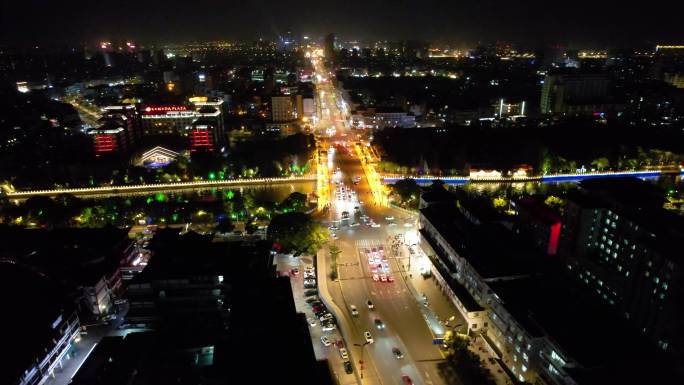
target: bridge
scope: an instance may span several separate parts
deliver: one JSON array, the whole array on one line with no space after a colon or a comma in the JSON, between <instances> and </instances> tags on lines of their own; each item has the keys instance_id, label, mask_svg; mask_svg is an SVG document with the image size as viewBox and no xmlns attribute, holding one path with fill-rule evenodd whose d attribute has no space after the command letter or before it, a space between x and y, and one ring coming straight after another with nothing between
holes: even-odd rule
<instances>
[{"instance_id":1,"label":"bridge","mask_svg":"<svg viewBox=\"0 0 684 385\"><path fill-rule=\"evenodd\" d=\"M429 184L434 182L440 180L447 184L486 183L513 183L536 182L548 183L561 182L573 182L598 178L623 177L652 178L656 178L665 175L684 175L684 170L677 171L646 170L648 171L629 171L607 172L594 172L559 174L550 174L537 176L521 177L472 178L464 176L449 177L429 176L382 176L383 183L387 184L391 184L406 178L413 179L419 184Z\"/></svg>"},{"instance_id":2,"label":"bridge","mask_svg":"<svg viewBox=\"0 0 684 385\"><path fill-rule=\"evenodd\" d=\"M318 179L314 176L302 176L298 177L252 178L206 181L201 181L147 184L92 187L36 190L16 191L12 189L5 189L5 196L10 199L25 199L36 196L55 196L63 194L68 194L76 196L100 196L139 193L148 193L177 190L198 189L232 187L262 185L272 185L302 182L314 182Z\"/></svg>"}]
</instances>

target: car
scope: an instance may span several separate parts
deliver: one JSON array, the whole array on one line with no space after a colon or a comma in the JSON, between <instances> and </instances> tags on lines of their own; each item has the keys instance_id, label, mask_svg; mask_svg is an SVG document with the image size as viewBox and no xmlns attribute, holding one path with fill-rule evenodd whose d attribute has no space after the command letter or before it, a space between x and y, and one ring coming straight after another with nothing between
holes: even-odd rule
<instances>
[{"instance_id":1,"label":"car","mask_svg":"<svg viewBox=\"0 0 684 385\"><path fill-rule=\"evenodd\" d=\"M329 346L331 345L331 341L329 340L327 336L321 336L320 340L324 346Z\"/></svg>"},{"instance_id":2,"label":"car","mask_svg":"<svg viewBox=\"0 0 684 385\"><path fill-rule=\"evenodd\" d=\"M396 226L397 224L393 222L392 222L387 225L391 227L393 226Z\"/></svg>"},{"instance_id":3,"label":"car","mask_svg":"<svg viewBox=\"0 0 684 385\"><path fill-rule=\"evenodd\" d=\"M378 249L374 247L373 249L372 247L372 253L375 254L376 254L378 250L376 250Z\"/></svg>"},{"instance_id":4,"label":"car","mask_svg":"<svg viewBox=\"0 0 684 385\"><path fill-rule=\"evenodd\" d=\"M316 295L318 294L318 290L314 289L309 289L311 290L306 290L304 293L305 296L311 296Z\"/></svg>"},{"instance_id":5,"label":"car","mask_svg":"<svg viewBox=\"0 0 684 385\"><path fill-rule=\"evenodd\" d=\"M385 327L385 325L383 321L377 318L374 321L374 323L377 329L384 329Z\"/></svg>"},{"instance_id":6,"label":"car","mask_svg":"<svg viewBox=\"0 0 684 385\"><path fill-rule=\"evenodd\" d=\"M350 361L345 361L344 364L344 368L346 373L348 374L352 374L353 372L353 367Z\"/></svg>"},{"instance_id":7,"label":"car","mask_svg":"<svg viewBox=\"0 0 684 385\"><path fill-rule=\"evenodd\" d=\"M316 320L314 318L310 318L309 317L308 322L311 327L315 327L317 324Z\"/></svg>"},{"instance_id":8,"label":"car","mask_svg":"<svg viewBox=\"0 0 684 385\"><path fill-rule=\"evenodd\" d=\"M404 357L403 353L396 347L393 347L392 350L392 352L395 358L400 359Z\"/></svg>"},{"instance_id":9,"label":"car","mask_svg":"<svg viewBox=\"0 0 684 385\"><path fill-rule=\"evenodd\" d=\"M359 316L359 313L355 305L350 305L351 313L354 316Z\"/></svg>"},{"instance_id":10,"label":"car","mask_svg":"<svg viewBox=\"0 0 684 385\"><path fill-rule=\"evenodd\" d=\"M387 282L387 276L385 274L381 274L380 276L380 280L383 282Z\"/></svg>"},{"instance_id":11,"label":"car","mask_svg":"<svg viewBox=\"0 0 684 385\"><path fill-rule=\"evenodd\" d=\"M372 277L373 281L377 281L375 282L379 281L379 275L377 274L373 274Z\"/></svg>"},{"instance_id":12,"label":"car","mask_svg":"<svg viewBox=\"0 0 684 385\"><path fill-rule=\"evenodd\" d=\"M127 302L127 299L116 299L115 301L114 299L114 304L119 305L123 304Z\"/></svg>"},{"instance_id":13,"label":"car","mask_svg":"<svg viewBox=\"0 0 684 385\"><path fill-rule=\"evenodd\" d=\"M389 275L387 276L388 282L394 282L395 280L393 276L391 275Z\"/></svg>"},{"instance_id":14,"label":"car","mask_svg":"<svg viewBox=\"0 0 684 385\"><path fill-rule=\"evenodd\" d=\"M315 273L305 273L304 276L305 279L315 279L316 277Z\"/></svg>"},{"instance_id":15,"label":"car","mask_svg":"<svg viewBox=\"0 0 684 385\"><path fill-rule=\"evenodd\" d=\"M412 223L407 223L409 222L405 223L404 222L404 227L411 227L413 226Z\"/></svg>"},{"instance_id":16,"label":"car","mask_svg":"<svg viewBox=\"0 0 684 385\"><path fill-rule=\"evenodd\" d=\"M355 227L360 225L360 223L356 222L352 222L350 225L350 227Z\"/></svg>"},{"instance_id":17,"label":"car","mask_svg":"<svg viewBox=\"0 0 684 385\"><path fill-rule=\"evenodd\" d=\"M336 325L333 323L326 323L321 325L323 326L321 327L323 331L330 331L336 329Z\"/></svg>"},{"instance_id":18,"label":"car","mask_svg":"<svg viewBox=\"0 0 684 385\"><path fill-rule=\"evenodd\" d=\"M314 283L309 283L305 282L304 284L304 288L309 289L317 288L316 287L315 281Z\"/></svg>"},{"instance_id":19,"label":"car","mask_svg":"<svg viewBox=\"0 0 684 385\"><path fill-rule=\"evenodd\" d=\"M336 239L338 239L338 235L335 233L331 233L331 238Z\"/></svg>"},{"instance_id":20,"label":"car","mask_svg":"<svg viewBox=\"0 0 684 385\"><path fill-rule=\"evenodd\" d=\"M318 300L319 299L315 296L313 296L305 299L305 302L311 305L311 306L315 306L315 304Z\"/></svg>"},{"instance_id":21,"label":"car","mask_svg":"<svg viewBox=\"0 0 684 385\"><path fill-rule=\"evenodd\" d=\"M331 225L330 227L329 225L329 230L334 231L338 230L339 228L339 227L335 225Z\"/></svg>"},{"instance_id":22,"label":"car","mask_svg":"<svg viewBox=\"0 0 684 385\"><path fill-rule=\"evenodd\" d=\"M393 221L395 218L392 216L388 216L384 218L388 221Z\"/></svg>"},{"instance_id":23,"label":"car","mask_svg":"<svg viewBox=\"0 0 684 385\"><path fill-rule=\"evenodd\" d=\"M370 299L367 300L367 305L369 309L373 310L374 309L374 305Z\"/></svg>"},{"instance_id":24,"label":"car","mask_svg":"<svg viewBox=\"0 0 684 385\"><path fill-rule=\"evenodd\" d=\"M371 344L375 341L374 340L370 332L369 331L365 331L364 333L364 337L367 343Z\"/></svg>"},{"instance_id":25,"label":"car","mask_svg":"<svg viewBox=\"0 0 684 385\"><path fill-rule=\"evenodd\" d=\"M369 225L373 228L377 228L381 227L381 225L377 223L374 222Z\"/></svg>"},{"instance_id":26,"label":"car","mask_svg":"<svg viewBox=\"0 0 684 385\"><path fill-rule=\"evenodd\" d=\"M309 278L311 279L305 279L304 281L305 286L306 284L313 285L315 286L316 282L316 281L317 280Z\"/></svg>"},{"instance_id":27,"label":"car","mask_svg":"<svg viewBox=\"0 0 684 385\"><path fill-rule=\"evenodd\" d=\"M324 322L328 320L333 320L333 315L329 313L327 313L319 318L321 322Z\"/></svg>"},{"instance_id":28,"label":"car","mask_svg":"<svg viewBox=\"0 0 684 385\"><path fill-rule=\"evenodd\" d=\"M312 305L312 310L316 313L325 311L326 310L325 306L321 305L314 305L313 307Z\"/></svg>"},{"instance_id":29,"label":"car","mask_svg":"<svg viewBox=\"0 0 684 385\"><path fill-rule=\"evenodd\" d=\"M402 375L402 380L405 385L413 385L413 381L411 379L408 375Z\"/></svg>"},{"instance_id":30,"label":"car","mask_svg":"<svg viewBox=\"0 0 684 385\"><path fill-rule=\"evenodd\" d=\"M340 348L339 351L339 353L341 357L343 360L347 360L349 359L349 355L346 349L347 348Z\"/></svg>"},{"instance_id":31,"label":"car","mask_svg":"<svg viewBox=\"0 0 684 385\"><path fill-rule=\"evenodd\" d=\"M106 322L107 321L113 320L117 318L117 315L115 314L111 314L106 316L103 318Z\"/></svg>"}]
</instances>

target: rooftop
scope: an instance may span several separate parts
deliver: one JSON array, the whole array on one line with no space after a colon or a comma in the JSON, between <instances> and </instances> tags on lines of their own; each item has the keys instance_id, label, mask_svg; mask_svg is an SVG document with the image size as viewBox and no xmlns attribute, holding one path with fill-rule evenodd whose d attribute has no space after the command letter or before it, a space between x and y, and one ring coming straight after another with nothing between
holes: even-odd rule
<instances>
[{"instance_id":1,"label":"rooftop","mask_svg":"<svg viewBox=\"0 0 684 385\"><path fill-rule=\"evenodd\" d=\"M523 327L536 337L547 335L583 367L594 368L622 363L645 361L659 357L655 348L627 327L623 320L596 300L583 289L577 287L564 276L562 272L553 270L541 277L492 282L488 283L489 287L502 301L504 306ZM629 344L625 344L625 335L631 336ZM597 341L600 341L600 349L596 348Z\"/></svg>"},{"instance_id":2,"label":"rooftop","mask_svg":"<svg viewBox=\"0 0 684 385\"><path fill-rule=\"evenodd\" d=\"M10 258L18 263L31 267L65 283L68 287L87 286L92 286L103 276L112 273L120 263L126 249L131 246L132 241L128 236L128 229L119 229L115 227L109 226L102 228L60 228L51 230L43 229L26 229L15 227L0 227L0 257Z\"/></svg>"},{"instance_id":3,"label":"rooftop","mask_svg":"<svg viewBox=\"0 0 684 385\"><path fill-rule=\"evenodd\" d=\"M485 222L480 225L476 225L466 218L456 205L451 203L433 205L421 210L421 214L429 221L459 255L468 261L484 279L493 279L498 278L530 275L535 273L543 260L541 255L529 245L525 244L509 230L500 223L492 222Z\"/></svg>"},{"instance_id":4,"label":"rooftop","mask_svg":"<svg viewBox=\"0 0 684 385\"><path fill-rule=\"evenodd\" d=\"M45 356L46 349L50 349L54 346L53 339L60 334L51 327L60 316L69 317L73 309L59 285L48 277L27 267L0 258L0 301L6 310L11 310L3 318L3 324L0 334L6 350L11 353L4 356L3 363L0 367L0 384L16 384L19 378L37 359Z\"/></svg>"}]
</instances>

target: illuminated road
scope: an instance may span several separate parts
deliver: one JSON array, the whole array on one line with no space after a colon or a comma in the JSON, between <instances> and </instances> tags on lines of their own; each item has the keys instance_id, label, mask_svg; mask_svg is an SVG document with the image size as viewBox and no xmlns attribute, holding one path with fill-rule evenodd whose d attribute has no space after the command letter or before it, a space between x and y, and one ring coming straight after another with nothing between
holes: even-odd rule
<instances>
[{"instance_id":1,"label":"illuminated road","mask_svg":"<svg viewBox=\"0 0 684 385\"><path fill-rule=\"evenodd\" d=\"M444 332L443 328L418 300L418 295L409 283L403 259L396 258L390 253L393 237L397 234L416 237L415 217L400 210L387 207L379 176L372 177L369 185L370 162L360 162L359 155L366 158L365 149L355 149L354 144L362 137L357 132L352 133L348 126L348 113L329 82L318 82L316 86L321 108L321 119L317 127L318 140L321 148L326 148L328 179L343 184L349 189L343 194L338 194L338 184L330 185L330 210L325 213L325 226L334 224L340 228L334 232L339 239L331 241L342 251L338 259L339 280L326 282L335 303L342 310L343 322L351 326L346 344L357 372L361 369L360 360L363 353L363 384L402 384L402 375L409 375L414 384L444 385L436 365L444 359L438 347L432 343L434 336ZM395 282L374 282L364 250L382 245L388 258L388 268ZM320 78L330 77L318 61L315 67ZM357 346L365 342L364 334L368 330L375 341L363 347ZM375 227L362 223L360 218L363 213L376 223ZM403 353L404 358L396 358L391 351L396 347ZM376 317L384 323L385 329L378 329L375 324ZM358 309L358 316L352 316L350 310L352 304ZM369 298L374 304L373 311L365 304ZM344 211L349 213L350 219L341 220ZM355 177L361 177L359 184L352 183ZM390 222L384 218L390 216L396 218Z\"/></svg>"}]
</instances>

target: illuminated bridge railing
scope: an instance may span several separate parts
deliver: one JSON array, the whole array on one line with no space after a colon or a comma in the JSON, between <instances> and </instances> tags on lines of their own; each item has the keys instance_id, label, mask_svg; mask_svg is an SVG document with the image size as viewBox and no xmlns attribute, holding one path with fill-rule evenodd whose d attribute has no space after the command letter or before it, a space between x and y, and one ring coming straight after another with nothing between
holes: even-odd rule
<instances>
[{"instance_id":1,"label":"illuminated bridge railing","mask_svg":"<svg viewBox=\"0 0 684 385\"><path fill-rule=\"evenodd\" d=\"M406 178L413 179L419 184L429 184L435 181L440 180L447 184L486 183L510 183L540 181L545 183L578 181L599 178L623 177L656 178L665 174L663 171L658 170L652 171L634 171L612 172L593 172L566 174L551 174L540 176L518 177L482 178L472 179L469 177L450 177L428 176L415 177L411 176L383 176L382 179L384 184L391 184ZM684 175L684 170L680 170L680 175Z\"/></svg>"},{"instance_id":2,"label":"illuminated bridge railing","mask_svg":"<svg viewBox=\"0 0 684 385\"><path fill-rule=\"evenodd\" d=\"M200 188L208 188L238 186L243 185L273 184L297 182L312 182L316 181L316 176L304 176L300 177L264 178L254 178L223 180L163 183L159 183L135 185L112 186L81 188L53 189L17 191L7 193L6 197L10 199L27 198L33 196L51 196L63 194L85 195L108 194L113 194L129 192L152 191Z\"/></svg>"}]
</instances>

